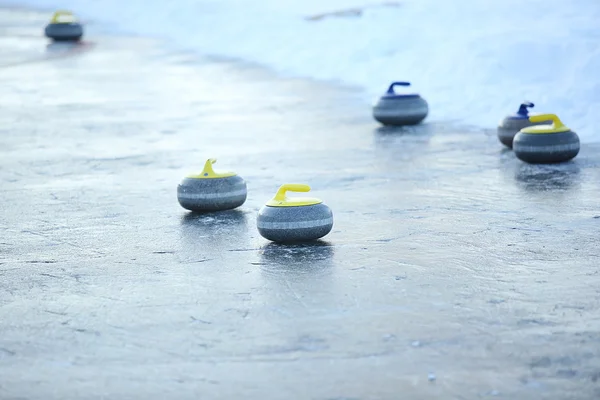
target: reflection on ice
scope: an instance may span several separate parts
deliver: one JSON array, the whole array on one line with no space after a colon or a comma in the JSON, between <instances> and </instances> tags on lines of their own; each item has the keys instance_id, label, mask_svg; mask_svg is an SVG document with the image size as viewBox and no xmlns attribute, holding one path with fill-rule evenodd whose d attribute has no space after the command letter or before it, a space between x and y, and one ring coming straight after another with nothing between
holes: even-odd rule
<instances>
[{"instance_id":1,"label":"reflection on ice","mask_svg":"<svg viewBox=\"0 0 600 400\"><path fill-rule=\"evenodd\" d=\"M579 181L580 167L574 162L568 162L570 163L551 165L534 165L522 163L517 167L515 174L515 178L518 184L527 191L541 191L566 190L575 186Z\"/></svg>"}]
</instances>

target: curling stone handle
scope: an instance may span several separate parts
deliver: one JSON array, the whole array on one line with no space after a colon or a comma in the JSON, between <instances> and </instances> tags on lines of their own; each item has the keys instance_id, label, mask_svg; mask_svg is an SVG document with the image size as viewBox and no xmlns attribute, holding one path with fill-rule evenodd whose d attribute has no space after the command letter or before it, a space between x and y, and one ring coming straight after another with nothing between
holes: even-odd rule
<instances>
[{"instance_id":1,"label":"curling stone handle","mask_svg":"<svg viewBox=\"0 0 600 400\"><path fill-rule=\"evenodd\" d=\"M526 101L524 101L520 106L518 112L517 110L517 114L527 116L528 114L528 108L532 108L534 107L534 103Z\"/></svg>"},{"instance_id":2,"label":"curling stone handle","mask_svg":"<svg viewBox=\"0 0 600 400\"><path fill-rule=\"evenodd\" d=\"M391 83L388 89L387 93L390 94L394 94L394 87L398 86L402 86L407 87L405 86L410 86L410 82L400 81L396 82Z\"/></svg>"},{"instance_id":3,"label":"curling stone handle","mask_svg":"<svg viewBox=\"0 0 600 400\"><path fill-rule=\"evenodd\" d=\"M275 201L285 201L286 197L286 192L290 191L295 192L309 192L311 188L309 185L303 184L282 184L278 190L274 198Z\"/></svg>"},{"instance_id":4,"label":"curling stone handle","mask_svg":"<svg viewBox=\"0 0 600 400\"><path fill-rule=\"evenodd\" d=\"M543 122L548 121L552 121L552 124L555 130L556 129L565 128L565 126L562 122L558 117L557 115L553 114L539 114L541 115L530 116L529 119L530 122L535 123Z\"/></svg>"},{"instance_id":5,"label":"curling stone handle","mask_svg":"<svg viewBox=\"0 0 600 400\"><path fill-rule=\"evenodd\" d=\"M214 158L209 158L205 163L204 168L201 174L203 176L214 176L216 175L212 167L212 164L216 163L217 160Z\"/></svg>"},{"instance_id":6,"label":"curling stone handle","mask_svg":"<svg viewBox=\"0 0 600 400\"><path fill-rule=\"evenodd\" d=\"M61 10L57 10L53 15L51 21L51 23L58 23L61 17L73 17L73 13L69 11Z\"/></svg>"}]
</instances>

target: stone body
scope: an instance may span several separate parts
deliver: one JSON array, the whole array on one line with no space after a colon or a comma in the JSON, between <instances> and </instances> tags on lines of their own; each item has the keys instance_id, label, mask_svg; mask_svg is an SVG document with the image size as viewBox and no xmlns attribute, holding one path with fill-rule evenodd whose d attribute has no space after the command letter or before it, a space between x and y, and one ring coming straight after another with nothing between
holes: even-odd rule
<instances>
[{"instance_id":1,"label":"stone body","mask_svg":"<svg viewBox=\"0 0 600 400\"><path fill-rule=\"evenodd\" d=\"M206 212L232 209L240 206L246 201L247 195L247 189L246 182L240 177L236 175L235 176L219 178L208 178L210 179L186 177L178 186L177 191L178 201L183 208L196 212Z\"/></svg>"},{"instance_id":2,"label":"stone body","mask_svg":"<svg viewBox=\"0 0 600 400\"><path fill-rule=\"evenodd\" d=\"M72 23L51 23L46 26L45 31L45 36L55 41L79 41L83 35L83 26L79 23L76 22Z\"/></svg>"},{"instance_id":3,"label":"stone body","mask_svg":"<svg viewBox=\"0 0 600 400\"><path fill-rule=\"evenodd\" d=\"M532 133L520 132L516 134L513 143L513 149L517 158L528 163L537 164L541 164L558 163L568 161L576 157L580 149L580 141L578 135L574 132L570 130L564 132L550 133Z\"/></svg>"},{"instance_id":4,"label":"stone body","mask_svg":"<svg viewBox=\"0 0 600 400\"><path fill-rule=\"evenodd\" d=\"M267 239L276 242L294 242L316 240L326 235L332 230L333 224L333 215L331 209L323 203L313 205L299 206L275 207L266 205L261 208L258 214L257 223L257 227L260 234Z\"/></svg>"},{"instance_id":5,"label":"stone body","mask_svg":"<svg viewBox=\"0 0 600 400\"><path fill-rule=\"evenodd\" d=\"M424 120L428 114L429 109L428 104L425 100L417 94L412 95L390 96L384 96L378 100L377 104L373 107L373 117L383 125L394 126L413 125L418 124Z\"/></svg>"}]
</instances>

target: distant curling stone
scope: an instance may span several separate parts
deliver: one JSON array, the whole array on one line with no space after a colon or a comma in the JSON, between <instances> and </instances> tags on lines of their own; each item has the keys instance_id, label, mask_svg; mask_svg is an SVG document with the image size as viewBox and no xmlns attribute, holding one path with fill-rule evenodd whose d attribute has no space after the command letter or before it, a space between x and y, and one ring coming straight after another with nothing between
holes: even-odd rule
<instances>
[{"instance_id":1,"label":"distant curling stone","mask_svg":"<svg viewBox=\"0 0 600 400\"><path fill-rule=\"evenodd\" d=\"M55 41L79 41L83 35L83 28L72 13L68 11L56 11L54 14L50 22L45 29L45 36Z\"/></svg>"},{"instance_id":2,"label":"distant curling stone","mask_svg":"<svg viewBox=\"0 0 600 400\"><path fill-rule=\"evenodd\" d=\"M529 120L528 108L533 108L534 104L531 102L523 102L520 106L516 114L506 116L499 124L497 130L497 136L501 143L510 148L513 148L513 141L514 137L521 129L532 126L537 125L550 123L552 121L543 121L538 123L534 123Z\"/></svg>"},{"instance_id":3,"label":"distant curling stone","mask_svg":"<svg viewBox=\"0 0 600 400\"><path fill-rule=\"evenodd\" d=\"M565 126L559 118L553 114L543 114L529 117L530 121L536 123L544 121L550 121L550 124L532 126L523 129L516 134L513 143L513 149L516 155L519 159L528 163L537 164L541 164L558 163L568 161L576 157L580 149L580 141L578 135Z\"/></svg>"},{"instance_id":4,"label":"distant curling stone","mask_svg":"<svg viewBox=\"0 0 600 400\"><path fill-rule=\"evenodd\" d=\"M178 186L177 191L178 201L183 208L196 212L204 212L228 210L241 206L245 201L247 197L247 186L243 179L232 172L216 173L211 166L216 162L216 159L208 159L205 164L204 169L200 174L186 176Z\"/></svg>"},{"instance_id":5,"label":"distant curling stone","mask_svg":"<svg viewBox=\"0 0 600 400\"><path fill-rule=\"evenodd\" d=\"M396 126L413 125L418 124L424 120L428 114L428 103L418 94L398 94L393 90L397 86L410 86L410 82L393 82L389 87L386 93L381 97L373 108L373 117L383 125Z\"/></svg>"},{"instance_id":6,"label":"distant curling stone","mask_svg":"<svg viewBox=\"0 0 600 400\"><path fill-rule=\"evenodd\" d=\"M315 240L327 235L333 227L333 215L331 209L319 199L313 198L286 198L286 191L301 192L310 192L310 186L302 184L284 184L279 189L274 198L265 204L259 211L257 219L257 227L260 235L269 240L282 243L289 242L299 242Z\"/></svg>"}]
</instances>

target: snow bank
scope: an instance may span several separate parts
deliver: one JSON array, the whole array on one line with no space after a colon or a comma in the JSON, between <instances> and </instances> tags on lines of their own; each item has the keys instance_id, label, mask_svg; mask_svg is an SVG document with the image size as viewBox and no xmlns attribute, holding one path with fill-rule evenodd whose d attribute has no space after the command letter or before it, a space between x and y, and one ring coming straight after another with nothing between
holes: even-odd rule
<instances>
[{"instance_id":1,"label":"snow bank","mask_svg":"<svg viewBox=\"0 0 600 400\"><path fill-rule=\"evenodd\" d=\"M325 80L332 80L365 88L365 101L371 102L394 80L408 80L430 103L430 120L454 120L465 124L494 128L503 115L516 111L522 99L536 102L535 112L556 112L565 123L579 133L583 141L600 141L600 130L595 129L600 101L600 0L403 0L395 6L363 7L370 3L348 0L256 0L20 0L19 4L48 9L68 7L83 18L106 22L123 32L162 37L181 47L207 54L219 54L261 63L281 73ZM362 13L353 12L310 20L305 17L337 10L357 8L362 9Z\"/></svg>"}]
</instances>

